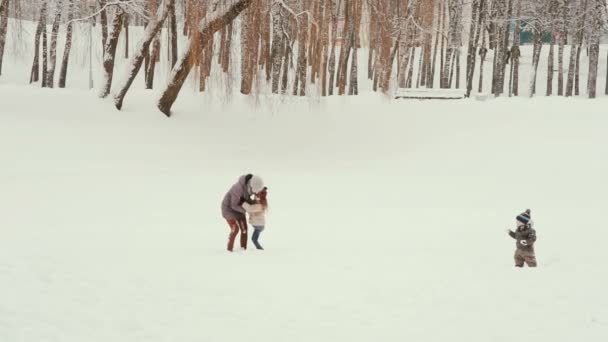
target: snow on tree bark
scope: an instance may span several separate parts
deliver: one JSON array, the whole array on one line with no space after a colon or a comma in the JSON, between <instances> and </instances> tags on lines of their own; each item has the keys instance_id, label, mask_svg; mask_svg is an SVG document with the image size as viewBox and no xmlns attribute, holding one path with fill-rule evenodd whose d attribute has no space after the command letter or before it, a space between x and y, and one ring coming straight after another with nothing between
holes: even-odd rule
<instances>
[{"instance_id":1,"label":"snow on tree bark","mask_svg":"<svg viewBox=\"0 0 608 342\"><path fill-rule=\"evenodd\" d=\"M530 79L529 96L531 97L535 95L536 91L536 81L539 62L542 45L542 30L538 29L534 31L534 40L532 62L532 71Z\"/></svg>"},{"instance_id":2,"label":"snow on tree bark","mask_svg":"<svg viewBox=\"0 0 608 342\"><path fill-rule=\"evenodd\" d=\"M125 14L125 16L123 20L124 34L124 58L127 59L129 58L129 32L130 18L128 14Z\"/></svg>"},{"instance_id":3,"label":"snow on tree bark","mask_svg":"<svg viewBox=\"0 0 608 342\"><path fill-rule=\"evenodd\" d=\"M467 54L466 79L466 96L469 97L471 93L472 89L473 79L476 60L477 50L477 45L479 37L480 25L478 21L482 7L482 3L478 0L474 0L472 6L472 10L470 27L469 34L469 44Z\"/></svg>"},{"instance_id":4,"label":"snow on tree bark","mask_svg":"<svg viewBox=\"0 0 608 342\"><path fill-rule=\"evenodd\" d=\"M46 17L45 15L42 36L42 73L42 79L41 86L43 87L47 87L48 77L47 69L48 67L48 47L46 23Z\"/></svg>"},{"instance_id":5,"label":"snow on tree bark","mask_svg":"<svg viewBox=\"0 0 608 342\"><path fill-rule=\"evenodd\" d=\"M0 75L2 75L2 70L4 51L7 38L8 26L8 19L10 0L0 0Z\"/></svg>"},{"instance_id":6,"label":"snow on tree bark","mask_svg":"<svg viewBox=\"0 0 608 342\"><path fill-rule=\"evenodd\" d=\"M119 91L114 95L114 102L117 109L120 110L122 106L125 97L128 91L140 69L145 56L145 52L149 50L150 45L161 29L170 12L175 12L175 0L165 0L165 6L148 24L145 30L144 34L137 47L131 59L128 64L128 69L126 69L126 73L118 87Z\"/></svg>"},{"instance_id":7,"label":"snow on tree bark","mask_svg":"<svg viewBox=\"0 0 608 342\"><path fill-rule=\"evenodd\" d=\"M68 9L68 22L66 30L66 38L63 57L60 72L58 84L59 88L65 88L66 82L69 59L70 54L71 50L73 30L73 25L72 21L74 16L74 0L68 0L69 4Z\"/></svg>"},{"instance_id":8,"label":"snow on tree bark","mask_svg":"<svg viewBox=\"0 0 608 342\"><path fill-rule=\"evenodd\" d=\"M102 42L102 50L105 54L105 49L108 37L108 26L107 7L107 0L98 0L101 11L100 10L99 18L101 26Z\"/></svg>"},{"instance_id":9,"label":"snow on tree bark","mask_svg":"<svg viewBox=\"0 0 608 342\"><path fill-rule=\"evenodd\" d=\"M517 0L516 24L515 28L513 41L513 45L511 49L511 62L512 78L509 87L510 91L509 95L518 96L519 94L519 77L520 55L521 55L520 48L521 21L522 0Z\"/></svg>"},{"instance_id":10,"label":"snow on tree bark","mask_svg":"<svg viewBox=\"0 0 608 342\"><path fill-rule=\"evenodd\" d=\"M49 65L47 71L47 81L45 85L50 88L54 88L54 79L56 67L57 46L57 42L59 27L63 6L63 0L57 0L54 20L53 22L51 34L51 41L49 53Z\"/></svg>"},{"instance_id":11,"label":"snow on tree bark","mask_svg":"<svg viewBox=\"0 0 608 342\"><path fill-rule=\"evenodd\" d=\"M113 76L115 57L118 41L125 13L120 7L116 7L109 37L105 48L103 66L103 77L102 86L100 90L99 97L104 99L110 93Z\"/></svg>"},{"instance_id":12,"label":"snow on tree bark","mask_svg":"<svg viewBox=\"0 0 608 342\"><path fill-rule=\"evenodd\" d=\"M309 24L308 15L303 15L300 19L298 26L298 55L296 73L296 80L294 83L294 95L305 96L306 94L307 70L307 62L308 32L308 26ZM303 5L303 10L308 12L310 1L304 0Z\"/></svg>"},{"instance_id":13,"label":"snow on tree bark","mask_svg":"<svg viewBox=\"0 0 608 342\"><path fill-rule=\"evenodd\" d=\"M30 83L37 82L39 81L39 71L40 41L42 33L46 28L46 16L47 4L45 0L41 6L39 20L35 34L34 51L34 57L32 65L32 68L30 76Z\"/></svg>"},{"instance_id":14,"label":"snow on tree bark","mask_svg":"<svg viewBox=\"0 0 608 342\"><path fill-rule=\"evenodd\" d=\"M546 96L551 96L553 91L553 85L554 63L554 40L552 36L551 40L549 52L548 56L547 71L547 79Z\"/></svg>"},{"instance_id":15,"label":"snow on tree bark","mask_svg":"<svg viewBox=\"0 0 608 342\"><path fill-rule=\"evenodd\" d=\"M272 91L275 95L279 93L279 86L281 70L281 64L285 51L284 47L285 42L283 32L283 21L282 8L280 3L274 2L271 7L272 25L272 45L271 49L272 69Z\"/></svg>"},{"instance_id":16,"label":"snow on tree bark","mask_svg":"<svg viewBox=\"0 0 608 342\"><path fill-rule=\"evenodd\" d=\"M170 48L171 54L170 53L171 60L170 60L172 68L177 62L178 55L177 24L177 20L175 10L175 5L172 5L169 14L169 25L170 29L169 32Z\"/></svg>"},{"instance_id":17,"label":"snow on tree bark","mask_svg":"<svg viewBox=\"0 0 608 342\"><path fill-rule=\"evenodd\" d=\"M596 98L597 77L598 71L599 47L600 34L602 23L602 14L605 3L599 0L594 0L593 7L593 11L590 12L590 24L591 26L588 39L589 57L589 65L587 89L588 97L591 98Z\"/></svg>"},{"instance_id":18,"label":"snow on tree bark","mask_svg":"<svg viewBox=\"0 0 608 342\"><path fill-rule=\"evenodd\" d=\"M208 14L200 21L198 29L201 40L206 41L210 39L214 33L224 27L241 13L245 9L251 4L252 0L222 0L217 3L214 11ZM172 71L167 85L158 101L157 106L161 112L168 116L171 116L171 108L177 97L192 67L190 57L193 52L192 37L189 42L185 47L185 51L179 59Z\"/></svg>"},{"instance_id":19,"label":"snow on tree bark","mask_svg":"<svg viewBox=\"0 0 608 342\"><path fill-rule=\"evenodd\" d=\"M342 1L343 0L339 0L336 7L336 1L332 0L332 46L329 57L328 68L329 75L328 90L328 95L332 96L334 92L335 82L335 72L336 67L335 63L336 55L335 49L336 51L337 40L338 14Z\"/></svg>"}]
</instances>

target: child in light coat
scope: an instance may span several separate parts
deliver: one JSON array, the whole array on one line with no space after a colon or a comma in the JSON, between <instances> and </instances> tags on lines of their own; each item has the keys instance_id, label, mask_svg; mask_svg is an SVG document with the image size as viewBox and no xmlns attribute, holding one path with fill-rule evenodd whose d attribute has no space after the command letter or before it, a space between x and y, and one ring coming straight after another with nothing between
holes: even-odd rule
<instances>
[{"instance_id":1,"label":"child in light coat","mask_svg":"<svg viewBox=\"0 0 608 342\"><path fill-rule=\"evenodd\" d=\"M256 199L253 203L249 203L245 202L242 206L249 215L249 223L253 226L254 230L252 237L252 241L258 250L262 250L264 249L259 242L259 237L261 233L265 227L265 217L268 206L267 199L267 189L265 186L261 191L256 194Z\"/></svg>"}]
</instances>

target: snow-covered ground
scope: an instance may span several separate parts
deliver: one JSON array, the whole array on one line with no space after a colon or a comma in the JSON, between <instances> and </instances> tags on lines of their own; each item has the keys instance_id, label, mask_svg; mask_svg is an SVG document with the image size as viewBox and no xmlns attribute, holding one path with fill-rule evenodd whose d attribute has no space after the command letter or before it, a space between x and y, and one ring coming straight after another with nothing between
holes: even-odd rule
<instances>
[{"instance_id":1,"label":"snow-covered ground","mask_svg":"<svg viewBox=\"0 0 608 342\"><path fill-rule=\"evenodd\" d=\"M7 76L0 85L0 341L38 342L125 341L418 341L604 341L608 336L608 307L606 262L608 170L607 99L553 98L441 101L391 101L367 92L357 97L277 100L265 96L246 98L235 95L228 102L186 90L176 105L176 115L168 120L154 108L154 92L133 89L123 112L117 112L110 102L96 99L96 92L82 89L39 89ZM225 252L228 228L220 215L220 200L239 175L249 172L260 173L267 182L271 209L262 239L266 251ZM531 208L539 238L536 246L539 269L514 269L513 262L514 241L504 232L524 208ZM86 78L74 76L86 86Z\"/></svg>"},{"instance_id":2,"label":"snow-covered ground","mask_svg":"<svg viewBox=\"0 0 608 342\"><path fill-rule=\"evenodd\" d=\"M153 110L145 93L134 97L139 111L120 113L88 92L1 86L3 109L0 119L0 209L0 341L283 341L368 341L373 339L429 341L546 341L603 341L608 335L606 216L607 171L605 102L576 99L388 103L372 97L337 99L315 105L276 104L269 112L262 103L251 113L247 99L237 99L240 104L184 114L168 120ZM228 229L219 212L220 197L239 175L251 171L261 173L269 184L271 209L268 226L262 237L267 251L229 254L224 250ZM538 233L539 269L513 269L514 243L503 230L514 225L515 214L530 206Z\"/></svg>"}]
</instances>

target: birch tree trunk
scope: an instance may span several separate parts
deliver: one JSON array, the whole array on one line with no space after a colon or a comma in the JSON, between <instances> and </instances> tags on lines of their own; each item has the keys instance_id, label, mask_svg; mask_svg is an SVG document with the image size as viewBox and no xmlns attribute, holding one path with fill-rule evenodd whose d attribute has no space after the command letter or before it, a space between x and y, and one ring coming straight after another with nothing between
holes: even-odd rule
<instances>
[{"instance_id":1,"label":"birch tree trunk","mask_svg":"<svg viewBox=\"0 0 608 342\"><path fill-rule=\"evenodd\" d=\"M178 35L177 30L177 20L175 10L175 5L173 4L168 14L169 18L169 25L170 29L169 30L170 48L171 54L170 53L171 58L170 62L172 67L176 64L178 56L178 43L177 39Z\"/></svg>"},{"instance_id":2,"label":"birch tree trunk","mask_svg":"<svg viewBox=\"0 0 608 342\"><path fill-rule=\"evenodd\" d=\"M68 0L69 4L68 9L68 22L66 30L66 38L63 57L60 71L59 80L58 84L59 88L65 88L66 82L69 59L70 54L71 50L73 30L73 26L72 22L74 14L74 0Z\"/></svg>"},{"instance_id":3,"label":"birch tree trunk","mask_svg":"<svg viewBox=\"0 0 608 342\"><path fill-rule=\"evenodd\" d=\"M47 87L48 77L47 68L48 70L48 48L47 35L46 22L46 18L45 16L44 21L45 21L42 33L42 58L43 62L42 67L42 79L41 86L43 87Z\"/></svg>"},{"instance_id":4,"label":"birch tree trunk","mask_svg":"<svg viewBox=\"0 0 608 342\"><path fill-rule=\"evenodd\" d=\"M552 95L553 89L553 84L554 62L554 41L553 34L552 34L549 52L548 58L547 69L547 81L546 96L548 96Z\"/></svg>"},{"instance_id":5,"label":"birch tree trunk","mask_svg":"<svg viewBox=\"0 0 608 342\"><path fill-rule=\"evenodd\" d=\"M108 37L108 21L106 5L107 5L107 0L98 0L101 10L99 16L100 14L100 19L102 38L102 50L105 54L105 49Z\"/></svg>"},{"instance_id":6,"label":"birch tree trunk","mask_svg":"<svg viewBox=\"0 0 608 342\"><path fill-rule=\"evenodd\" d=\"M469 33L469 44L467 53L466 80L466 96L469 98L472 90L473 79L475 67L477 51L477 46L479 37L480 25L478 21L480 14L482 3L478 0L473 0L472 7L471 21Z\"/></svg>"},{"instance_id":7,"label":"birch tree trunk","mask_svg":"<svg viewBox=\"0 0 608 342\"><path fill-rule=\"evenodd\" d=\"M206 41L210 40L214 33L226 26L229 23L251 4L252 0L223 0L217 4L214 11L206 15L200 22L198 26L199 36L202 41ZM193 42L191 37L189 44L185 45L185 51L176 64L171 73L168 84L162 94L158 101L157 108L167 116L171 116L171 108L177 97L192 67L190 60L192 53Z\"/></svg>"},{"instance_id":8,"label":"birch tree trunk","mask_svg":"<svg viewBox=\"0 0 608 342\"><path fill-rule=\"evenodd\" d=\"M328 71L329 72L328 93L330 96L333 95L335 84L335 58L336 60L335 52L337 41L337 27L338 21L337 17L342 0L338 0L338 5L336 6L335 0L332 0L332 46L329 58L329 62Z\"/></svg>"},{"instance_id":9,"label":"birch tree trunk","mask_svg":"<svg viewBox=\"0 0 608 342\"><path fill-rule=\"evenodd\" d=\"M521 55L520 48L521 19L522 0L517 0L518 4L517 7L516 18L516 25L514 33L513 44L511 51L511 59L512 79L510 82L510 95L517 96L519 95L519 77L520 55Z\"/></svg>"},{"instance_id":10,"label":"birch tree trunk","mask_svg":"<svg viewBox=\"0 0 608 342\"><path fill-rule=\"evenodd\" d=\"M8 26L8 19L10 0L0 0L0 75L2 75L2 70L4 51L7 38Z\"/></svg>"},{"instance_id":11,"label":"birch tree trunk","mask_svg":"<svg viewBox=\"0 0 608 342\"><path fill-rule=\"evenodd\" d=\"M536 92L536 81L539 62L540 58L540 54L542 46L542 31L539 29L534 31L534 40L532 66L532 73L530 79L530 86L529 93L530 97L534 96Z\"/></svg>"},{"instance_id":12,"label":"birch tree trunk","mask_svg":"<svg viewBox=\"0 0 608 342\"><path fill-rule=\"evenodd\" d=\"M149 49L150 45L155 37L157 37L165 21L170 13L175 11L175 0L165 0L165 5L163 9L157 13L156 17L149 22L145 30L144 35L140 42L133 56L129 62L126 77L120 82L118 86L120 90L114 95L114 102L117 109L121 110L124 99L128 91L140 69L145 56L145 52Z\"/></svg>"},{"instance_id":13,"label":"birch tree trunk","mask_svg":"<svg viewBox=\"0 0 608 342\"><path fill-rule=\"evenodd\" d=\"M272 69L272 91L275 95L279 93L279 88L282 60L285 53L285 42L283 34L283 20L282 7L280 3L274 2L271 7L272 25L272 45L271 49Z\"/></svg>"},{"instance_id":14,"label":"birch tree trunk","mask_svg":"<svg viewBox=\"0 0 608 342\"><path fill-rule=\"evenodd\" d=\"M602 23L602 7L606 5L603 1L595 0L593 8L595 10L590 13L590 22L591 28L589 34L589 40L588 44L589 50L589 65L587 91L589 98L596 98L597 75L598 71L599 47L599 42Z\"/></svg>"},{"instance_id":15,"label":"birch tree trunk","mask_svg":"<svg viewBox=\"0 0 608 342\"><path fill-rule=\"evenodd\" d=\"M114 70L115 56L119 37L122 26L123 20L126 14L119 6L115 10L116 12L113 19L110 34L105 48L103 66L104 76L99 95L100 98L105 98L110 93Z\"/></svg>"},{"instance_id":16,"label":"birch tree trunk","mask_svg":"<svg viewBox=\"0 0 608 342\"><path fill-rule=\"evenodd\" d=\"M566 41L567 36L566 23L566 8L565 0L559 0L559 27L558 56L558 83L557 96L564 96L564 65L563 61L564 57L564 48Z\"/></svg>"},{"instance_id":17,"label":"birch tree trunk","mask_svg":"<svg viewBox=\"0 0 608 342\"><path fill-rule=\"evenodd\" d=\"M43 1L41 7L39 20L35 34L34 51L34 56L31 73L30 79L30 83L37 82L39 81L39 74L40 44L40 40L43 30L46 30L46 21L47 1ZM42 75L46 74L44 71Z\"/></svg>"},{"instance_id":18,"label":"birch tree trunk","mask_svg":"<svg viewBox=\"0 0 608 342\"><path fill-rule=\"evenodd\" d=\"M50 88L54 88L54 78L56 67L57 46L57 42L59 27L63 6L63 0L57 0L54 20L53 22L51 34L51 41L49 59L49 67L46 72L47 72L47 79L46 86Z\"/></svg>"}]
</instances>

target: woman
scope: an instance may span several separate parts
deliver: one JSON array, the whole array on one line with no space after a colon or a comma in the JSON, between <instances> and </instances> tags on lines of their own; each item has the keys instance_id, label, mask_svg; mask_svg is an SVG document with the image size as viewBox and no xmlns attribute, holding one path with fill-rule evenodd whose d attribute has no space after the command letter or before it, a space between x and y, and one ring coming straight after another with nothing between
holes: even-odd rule
<instances>
[{"instance_id":1,"label":"woman","mask_svg":"<svg viewBox=\"0 0 608 342\"><path fill-rule=\"evenodd\" d=\"M230 231L227 248L228 251L232 252L237 234L241 232L240 244L242 249L247 249L247 231L246 212L242 205L244 203L251 200L251 196L261 191L264 187L264 183L260 177L252 174L248 174L240 177L237 183L234 184L226 194L222 202L222 215L229 225Z\"/></svg>"}]
</instances>

